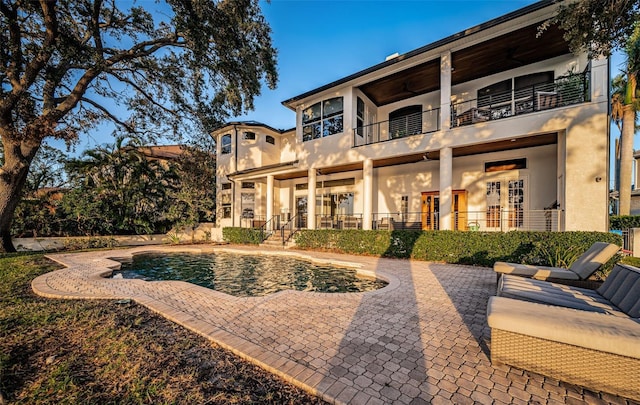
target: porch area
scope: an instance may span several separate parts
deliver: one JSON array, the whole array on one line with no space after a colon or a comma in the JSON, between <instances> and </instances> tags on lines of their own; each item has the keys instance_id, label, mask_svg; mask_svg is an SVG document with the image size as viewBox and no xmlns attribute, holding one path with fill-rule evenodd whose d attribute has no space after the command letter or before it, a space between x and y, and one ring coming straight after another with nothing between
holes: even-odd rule
<instances>
[{"instance_id":1,"label":"porch area","mask_svg":"<svg viewBox=\"0 0 640 405\"><path fill-rule=\"evenodd\" d=\"M458 231L502 232L511 231L538 231L557 232L562 231L562 221L563 211L559 209L525 210L492 209L488 211L453 211L451 217L451 230ZM426 213L422 212L373 213L371 217L372 230L390 231L397 230L405 230L426 231L442 229L439 212ZM279 230L284 227L295 229L308 229L308 214L301 214L289 219L283 215L275 215L268 219L262 215L254 219L241 221L240 226L246 228L263 229L267 231ZM361 212L348 215L315 215L315 229L352 230L363 229L364 216Z\"/></svg>"}]
</instances>

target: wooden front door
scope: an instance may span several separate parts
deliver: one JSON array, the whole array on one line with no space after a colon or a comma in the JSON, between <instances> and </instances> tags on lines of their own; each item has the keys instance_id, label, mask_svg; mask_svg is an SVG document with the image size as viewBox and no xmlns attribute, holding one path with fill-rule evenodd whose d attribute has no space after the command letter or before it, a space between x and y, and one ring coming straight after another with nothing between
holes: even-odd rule
<instances>
[{"instance_id":1,"label":"wooden front door","mask_svg":"<svg viewBox=\"0 0 640 405\"><path fill-rule=\"evenodd\" d=\"M422 192L421 200L422 230L438 230L440 226L439 213L439 208L440 200L438 191L433 191L429 192ZM452 224L451 229L456 230L468 230L467 217L467 190L452 190Z\"/></svg>"}]
</instances>

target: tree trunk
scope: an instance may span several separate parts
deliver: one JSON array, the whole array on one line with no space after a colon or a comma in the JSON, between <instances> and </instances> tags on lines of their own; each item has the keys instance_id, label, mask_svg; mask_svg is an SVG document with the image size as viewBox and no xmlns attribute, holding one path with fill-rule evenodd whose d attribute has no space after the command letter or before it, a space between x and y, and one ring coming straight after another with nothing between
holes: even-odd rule
<instances>
[{"instance_id":1,"label":"tree trunk","mask_svg":"<svg viewBox=\"0 0 640 405\"><path fill-rule=\"evenodd\" d=\"M12 242L11 227L15 210L21 199L24 186L25 185L30 164L39 148L40 144L27 146L18 142L3 141L4 151L4 164L0 170L0 236L2 240L1 252L15 252L16 250Z\"/></svg>"},{"instance_id":2,"label":"tree trunk","mask_svg":"<svg viewBox=\"0 0 640 405\"><path fill-rule=\"evenodd\" d=\"M620 170L619 205L619 215L630 215L631 190L632 166L633 161L635 124L636 112L632 105L627 104L623 108L623 115L621 137Z\"/></svg>"}]
</instances>

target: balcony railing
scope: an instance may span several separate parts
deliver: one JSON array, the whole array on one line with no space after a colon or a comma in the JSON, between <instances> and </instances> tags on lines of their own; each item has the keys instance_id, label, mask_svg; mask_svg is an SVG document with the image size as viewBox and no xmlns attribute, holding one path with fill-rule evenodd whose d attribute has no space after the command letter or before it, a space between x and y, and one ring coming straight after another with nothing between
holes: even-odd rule
<instances>
[{"instance_id":1,"label":"balcony railing","mask_svg":"<svg viewBox=\"0 0 640 405\"><path fill-rule=\"evenodd\" d=\"M572 105L590 101L589 83L590 71L585 71L584 73L567 75L557 79L552 83L540 84L506 92L489 95L458 103L451 103L451 127L470 125L476 123L507 118L516 115L524 114Z\"/></svg>"},{"instance_id":2,"label":"balcony railing","mask_svg":"<svg viewBox=\"0 0 640 405\"><path fill-rule=\"evenodd\" d=\"M354 147L388 141L414 135L424 134L439 131L439 126L440 108L435 109L429 110L396 118L391 120L383 121L355 128L353 142Z\"/></svg>"}]
</instances>

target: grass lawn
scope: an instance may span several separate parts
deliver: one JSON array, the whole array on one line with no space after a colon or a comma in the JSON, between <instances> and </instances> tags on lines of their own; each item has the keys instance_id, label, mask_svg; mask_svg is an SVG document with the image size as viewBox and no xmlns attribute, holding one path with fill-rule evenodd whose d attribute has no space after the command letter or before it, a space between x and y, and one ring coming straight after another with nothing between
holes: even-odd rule
<instances>
[{"instance_id":1,"label":"grass lawn","mask_svg":"<svg viewBox=\"0 0 640 405\"><path fill-rule=\"evenodd\" d=\"M0 405L17 403L146 404L234 404L238 403L299 404L319 404L323 402L202 338L134 303L119 304L114 301L99 300L54 300L37 297L31 290L30 283L33 278L58 267L39 253L26 255L10 255L0 258Z\"/></svg>"}]
</instances>

